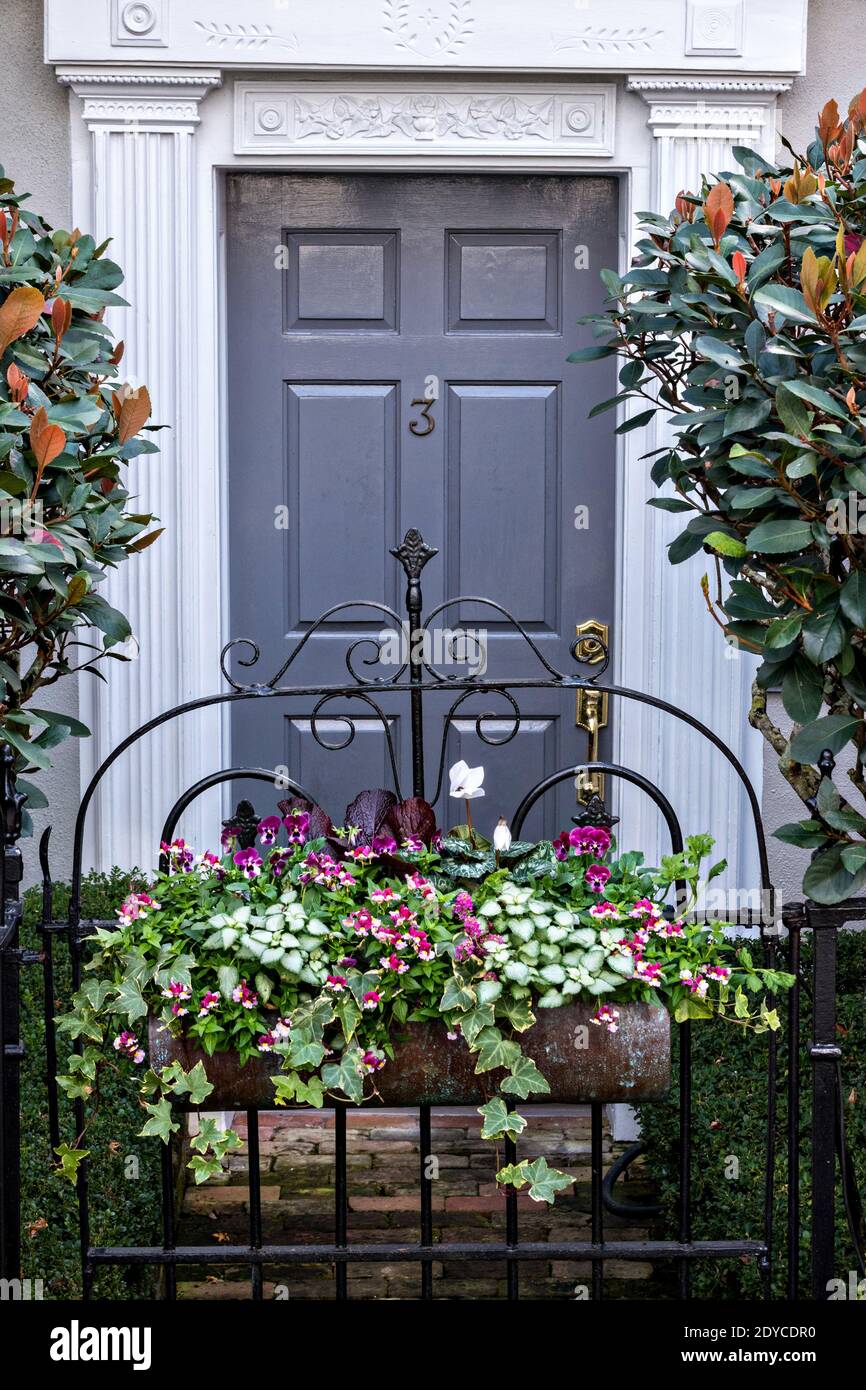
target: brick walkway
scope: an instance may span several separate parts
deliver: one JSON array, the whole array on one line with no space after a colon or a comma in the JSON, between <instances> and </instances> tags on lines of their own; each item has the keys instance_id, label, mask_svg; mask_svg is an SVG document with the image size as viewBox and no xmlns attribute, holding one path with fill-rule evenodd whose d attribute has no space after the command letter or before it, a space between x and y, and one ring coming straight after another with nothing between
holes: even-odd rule
<instances>
[{"instance_id":1,"label":"brick walkway","mask_svg":"<svg viewBox=\"0 0 866 1390\"><path fill-rule=\"evenodd\" d=\"M329 1112L266 1112L260 1116L263 1232L264 1243L302 1243L333 1237L334 1130ZM417 1175L419 1166L417 1116L413 1111L348 1112L349 1239L369 1242L417 1241L420 1237ZM505 1203L494 1182L497 1159L493 1145L480 1139L480 1120L475 1111L455 1108L433 1111L433 1150L440 1168L433 1185L434 1240L492 1241L504 1238ZM528 1241L590 1239L590 1124L588 1107L535 1106L525 1110L529 1123L520 1142L519 1157L545 1156L554 1165L574 1175L577 1183L550 1208L519 1195L520 1237ZM179 1233L180 1243L208 1245L248 1239L248 1191L245 1150L237 1152L223 1178L186 1192ZM434 1264L434 1298L491 1300L505 1295L505 1267L502 1261L448 1262ZM350 1299L419 1298L419 1266L403 1263L392 1265L349 1265L348 1286ZM575 1299L590 1282L590 1265L551 1260L520 1265L522 1297ZM335 1291L332 1266L302 1265L288 1270L266 1269L265 1297L332 1299ZM209 1270L192 1268L179 1271L178 1297L190 1299L249 1298L248 1269ZM611 1260L605 1266L605 1297L664 1297L669 1276L650 1265ZM604 1213L606 1232L612 1239L639 1239L654 1234L648 1226ZM617 1190L622 1199L643 1200L651 1191L638 1163ZM625 1147L612 1144L605 1134L605 1166ZM245 1136L243 1117L237 1116L237 1129Z\"/></svg>"}]
</instances>

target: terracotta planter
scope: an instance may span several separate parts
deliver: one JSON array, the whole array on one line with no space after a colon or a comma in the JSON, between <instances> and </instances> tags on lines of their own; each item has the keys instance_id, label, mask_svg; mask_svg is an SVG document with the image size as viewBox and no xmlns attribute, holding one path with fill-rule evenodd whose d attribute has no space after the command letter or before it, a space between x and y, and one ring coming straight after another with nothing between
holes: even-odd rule
<instances>
[{"instance_id":1,"label":"terracotta planter","mask_svg":"<svg viewBox=\"0 0 866 1390\"><path fill-rule=\"evenodd\" d=\"M551 1093L533 1098L541 1103L632 1102L664 1098L670 1084L670 1019L666 1010L653 1004L619 1004L620 1028L615 1035L589 1022L596 1006L579 1004L538 1011L537 1024L522 1037L523 1050L532 1058L549 1083ZM396 1048L396 1055L375 1080L383 1104L396 1107L424 1104L478 1106L489 1099L500 1072L475 1076L475 1060L462 1040L449 1041L442 1023L405 1024L405 1038ZM160 1067L179 1059L185 1070L202 1061L214 1089L203 1108L210 1110L273 1108L273 1088L269 1076L280 1070L279 1059L267 1053L240 1066L235 1053L218 1053L210 1058L188 1038L174 1038L151 1018L149 1029L151 1066Z\"/></svg>"}]
</instances>

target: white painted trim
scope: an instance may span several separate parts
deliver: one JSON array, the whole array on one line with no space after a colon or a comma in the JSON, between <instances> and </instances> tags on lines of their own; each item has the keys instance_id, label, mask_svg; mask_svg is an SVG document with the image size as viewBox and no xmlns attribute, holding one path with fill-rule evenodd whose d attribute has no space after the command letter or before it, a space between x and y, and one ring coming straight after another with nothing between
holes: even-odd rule
<instances>
[{"instance_id":1,"label":"white painted trim","mask_svg":"<svg viewBox=\"0 0 866 1390\"><path fill-rule=\"evenodd\" d=\"M458 164L480 152L486 159L532 150L537 158L566 156L610 158L614 156L616 88L614 84L454 84L395 84L299 82L265 82L260 80L235 82L235 155L330 156L336 152L369 155L422 155L429 150Z\"/></svg>"},{"instance_id":2,"label":"white painted trim","mask_svg":"<svg viewBox=\"0 0 866 1390\"><path fill-rule=\"evenodd\" d=\"M478 33L487 32L489 45L441 55L437 65L411 52L396 60L380 24L380 6L321 0L313 29L297 14L299 53L277 52L282 20L275 22L272 0L247 0L244 23L272 24L272 34L253 48L207 41L190 3L165 0L149 30L161 46L127 42L95 7L84 18L78 0L46 0L46 54L72 92L74 221L115 239L134 312L124 314L130 376L151 386L158 419L170 425L158 465L141 465L142 502L154 506L169 529L162 544L109 580L108 591L144 638L149 662L112 670L110 686L85 696L96 737L82 746L83 779L128 730L174 702L219 689L218 658L227 610L226 417L222 192L224 171L241 169L498 170L615 173L621 181L621 269L631 258L635 209L670 205L680 177L695 182L701 169L726 163L734 140L772 149L776 97L803 63L806 1L796 33L789 20L779 44L780 0L758 0L748 6L743 58L684 55L686 0L656 0L652 23L679 39L662 54L625 43L595 54L583 41L574 51L541 39L521 0L471 0ZM744 735L746 663L734 671L683 574L668 568L663 547L670 519L646 506L646 436L622 435L618 454L617 595L614 674L619 682L658 692L728 733L760 787L761 764ZM471 150L451 139L387 138L374 150L357 131L348 139L293 142L290 129L257 148L244 114L256 94L306 92L314 68L317 93L359 92L460 103L496 92L535 102L549 92L559 115L563 100L598 99L595 148L570 147L560 124L540 151L537 134L505 139L501 123L473 137ZM113 768L87 846L92 862L148 863L165 806L182 787L229 761L225 709L172 728ZM742 802L719 785L717 764L678 744L651 713L639 707L620 720L617 757L665 779L673 799L689 806L687 829L701 829L711 820L724 836L743 824ZM629 839L654 856L659 843L657 817L628 790L620 801ZM210 800L185 819L187 837L201 843L211 835L218 810ZM227 0L202 0L208 24L237 24ZM612 28L643 12L635 2L608 6ZM256 80L227 81L232 67L262 70ZM556 2L546 8L574 26L573 8ZM494 82L469 75L483 66L508 74ZM737 883L748 886L752 867L742 857ZM626 88L614 96L614 76L632 71ZM559 68L559 75L540 82L542 68Z\"/></svg>"},{"instance_id":3,"label":"white painted trim","mask_svg":"<svg viewBox=\"0 0 866 1390\"><path fill-rule=\"evenodd\" d=\"M297 72L367 71L572 73L661 72L768 72L790 76L804 69L807 0L635 0L607 0L589 5L576 0L547 0L533 8L523 0L368 0L323 0L304 7L286 0L160 0L118 0L119 13L114 20L107 0L46 0L45 59L55 64L95 62L117 65L147 60L265 71L291 66ZM123 23L125 12L151 12L136 24Z\"/></svg>"}]
</instances>

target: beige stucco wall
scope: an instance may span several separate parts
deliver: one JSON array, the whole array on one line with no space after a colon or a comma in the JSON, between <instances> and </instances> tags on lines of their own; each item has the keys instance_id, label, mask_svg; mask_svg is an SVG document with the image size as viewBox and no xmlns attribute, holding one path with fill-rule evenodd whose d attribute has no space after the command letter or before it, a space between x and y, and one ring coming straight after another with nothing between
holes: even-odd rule
<instances>
[{"instance_id":1,"label":"beige stucco wall","mask_svg":"<svg viewBox=\"0 0 866 1390\"><path fill-rule=\"evenodd\" d=\"M0 0L0 72L2 76L3 110L0 120L0 162L19 190L31 193L31 207L55 226L70 226L70 143L67 95L42 60L42 0ZM78 794L78 759L76 741L71 739L54 751L55 768L38 780L51 801L51 811L36 813L37 836L45 824L52 823L52 863L59 877L67 873L70 860L72 822ZM77 714L76 681L65 680L39 698L41 705ZM34 878L36 866L35 841L23 845L29 880Z\"/></svg>"},{"instance_id":2,"label":"beige stucco wall","mask_svg":"<svg viewBox=\"0 0 866 1390\"><path fill-rule=\"evenodd\" d=\"M33 205L56 225L69 225L69 134L67 96L42 61L42 0L0 0L2 43L0 54L4 101L0 135L0 161L21 188L26 188L33 194ZM852 95L866 85L866 68L859 39L866 5L860 0L812 0L809 7L808 72L781 101L779 128L798 149L809 143L818 109L831 94L843 108ZM41 781L53 804L49 819L55 823L54 864L59 875L67 870L69 850L69 832L78 789L78 764L74 740L56 751L56 767ZM766 750L764 804L769 828L799 815L799 801L779 776L772 751ZM786 895L796 895L804 859L802 853L773 841L772 854L775 881ZM67 680L52 695L66 709L75 712L75 684ZM527 7L527 22L537 22L538 16ZM81 0L83 9L97 0Z\"/></svg>"}]
</instances>

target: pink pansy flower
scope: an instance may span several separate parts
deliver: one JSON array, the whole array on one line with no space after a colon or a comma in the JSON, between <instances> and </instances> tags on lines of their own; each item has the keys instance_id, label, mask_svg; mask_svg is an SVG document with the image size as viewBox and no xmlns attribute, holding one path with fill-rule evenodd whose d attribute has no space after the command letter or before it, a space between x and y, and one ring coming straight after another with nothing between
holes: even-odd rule
<instances>
[{"instance_id":1,"label":"pink pansy flower","mask_svg":"<svg viewBox=\"0 0 866 1390\"><path fill-rule=\"evenodd\" d=\"M160 911L160 904L145 893L132 893L126 898L118 911L121 926L129 925L134 921L139 919L151 911Z\"/></svg>"},{"instance_id":2,"label":"pink pansy flower","mask_svg":"<svg viewBox=\"0 0 866 1390\"><path fill-rule=\"evenodd\" d=\"M373 1010L381 1003L381 996L378 991L372 990L364 994L362 1000L362 1008L365 1010Z\"/></svg>"},{"instance_id":3,"label":"pink pansy flower","mask_svg":"<svg viewBox=\"0 0 866 1390\"><path fill-rule=\"evenodd\" d=\"M275 878L281 877L290 863L292 857L290 851L280 848L273 850L269 858L269 865L271 872Z\"/></svg>"},{"instance_id":4,"label":"pink pansy flower","mask_svg":"<svg viewBox=\"0 0 866 1390\"><path fill-rule=\"evenodd\" d=\"M649 962L638 959L635 964L635 975L644 983L654 988L658 988L663 982L663 968L660 962Z\"/></svg>"},{"instance_id":5,"label":"pink pansy flower","mask_svg":"<svg viewBox=\"0 0 866 1390\"><path fill-rule=\"evenodd\" d=\"M611 870L602 864L593 864L586 869L585 877L587 884L593 891L600 892L602 891L611 877Z\"/></svg>"},{"instance_id":6,"label":"pink pansy flower","mask_svg":"<svg viewBox=\"0 0 866 1390\"><path fill-rule=\"evenodd\" d=\"M262 866L262 860L256 849L252 848L236 851L233 857L233 863L241 870L245 877L251 880L256 878L261 874Z\"/></svg>"},{"instance_id":7,"label":"pink pansy flower","mask_svg":"<svg viewBox=\"0 0 866 1390\"><path fill-rule=\"evenodd\" d=\"M275 1035L270 1031L258 1037L257 1046L258 1050L263 1053L268 1053L273 1051L277 1041Z\"/></svg>"},{"instance_id":8,"label":"pink pansy flower","mask_svg":"<svg viewBox=\"0 0 866 1390\"><path fill-rule=\"evenodd\" d=\"M424 842L420 838L409 836L402 843L402 849L409 853L422 854L425 848Z\"/></svg>"},{"instance_id":9,"label":"pink pansy flower","mask_svg":"<svg viewBox=\"0 0 866 1390\"><path fill-rule=\"evenodd\" d=\"M702 973L709 978L726 984L731 974L730 968L716 965L701 966Z\"/></svg>"},{"instance_id":10,"label":"pink pansy flower","mask_svg":"<svg viewBox=\"0 0 866 1390\"><path fill-rule=\"evenodd\" d=\"M218 856L210 851L205 851L197 857L195 862L200 876L204 879L213 876L220 882L225 876L225 870Z\"/></svg>"},{"instance_id":11,"label":"pink pansy flower","mask_svg":"<svg viewBox=\"0 0 866 1390\"><path fill-rule=\"evenodd\" d=\"M188 847L183 839L177 839L170 844L162 842L160 847L161 853L168 858L170 871L188 873L192 871L196 863L196 857L194 851Z\"/></svg>"},{"instance_id":12,"label":"pink pansy flower","mask_svg":"<svg viewBox=\"0 0 866 1390\"><path fill-rule=\"evenodd\" d=\"M611 1033L616 1033L619 1029L620 1012L610 1004L602 1004L591 1018L591 1022L600 1026L604 1026Z\"/></svg>"},{"instance_id":13,"label":"pink pansy flower","mask_svg":"<svg viewBox=\"0 0 866 1390\"><path fill-rule=\"evenodd\" d=\"M271 1030L273 1034L278 1041L284 1041L290 1036L291 1024L291 1020L287 1017L278 1019L272 1026Z\"/></svg>"},{"instance_id":14,"label":"pink pansy flower","mask_svg":"<svg viewBox=\"0 0 866 1390\"><path fill-rule=\"evenodd\" d=\"M371 901L377 904L392 903L397 903L401 901L401 895L396 893L394 889L388 886L384 886L373 890L370 895Z\"/></svg>"},{"instance_id":15,"label":"pink pansy flower","mask_svg":"<svg viewBox=\"0 0 866 1390\"><path fill-rule=\"evenodd\" d=\"M672 937L681 937L684 933L684 923L679 919L673 922L663 922L656 924L655 929L659 934L669 938Z\"/></svg>"},{"instance_id":16,"label":"pink pansy flower","mask_svg":"<svg viewBox=\"0 0 866 1390\"><path fill-rule=\"evenodd\" d=\"M338 993L345 991L348 983L346 977L339 975L329 974L327 978L325 987L333 992Z\"/></svg>"},{"instance_id":17,"label":"pink pansy flower","mask_svg":"<svg viewBox=\"0 0 866 1390\"><path fill-rule=\"evenodd\" d=\"M380 957L380 964L383 969L389 970L399 975L407 972L409 968L409 964L395 952L390 953L392 954Z\"/></svg>"},{"instance_id":18,"label":"pink pansy flower","mask_svg":"<svg viewBox=\"0 0 866 1390\"><path fill-rule=\"evenodd\" d=\"M162 989L162 993L163 997L185 1000L189 998L191 994L189 986L179 981L171 980L168 986Z\"/></svg>"},{"instance_id":19,"label":"pink pansy flower","mask_svg":"<svg viewBox=\"0 0 866 1390\"><path fill-rule=\"evenodd\" d=\"M377 1052L372 1050L363 1052L358 1069L361 1074L368 1074L373 1073L379 1070L385 1065L385 1058Z\"/></svg>"},{"instance_id":20,"label":"pink pansy flower","mask_svg":"<svg viewBox=\"0 0 866 1390\"><path fill-rule=\"evenodd\" d=\"M362 937L367 935L376 927L380 925L379 919L374 918L370 913L363 909L352 913L342 920L342 924L348 928L353 929Z\"/></svg>"},{"instance_id":21,"label":"pink pansy flower","mask_svg":"<svg viewBox=\"0 0 866 1390\"><path fill-rule=\"evenodd\" d=\"M124 1030L113 1039L113 1046L115 1050L131 1059L134 1063L139 1064L144 1060L145 1052L140 1046L137 1036L131 1032Z\"/></svg>"},{"instance_id":22,"label":"pink pansy flower","mask_svg":"<svg viewBox=\"0 0 866 1390\"><path fill-rule=\"evenodd\" d=\"M426 900L436 897L434 885L420 873L416 872L406 876L406 882L408 887Z\"/></svg>"},{"instance_id":23,"label":"pink pansy flower","mask_svg":"<svg viewBox=\"0 0 866 1390\"><path fill-rule=\"evenodd\" d=\"M607 900L602 900L589 908L589 914L594 917L609 920L621 920L621 913L617 905Z\"/></svg>"},{"instance_id":24,"label":"pink pansy flower","mask_svg":"<svg viewBox=\"0 0 866 1390\"><path fill-rule=\"evenodd\" d=\"M629 912L630 917L638 919L657 915L657 907L651 900L644 898L636 900Z\"/></svg>"},{"instance_id":25,"label":"pink pansy flower","mask_svg":"<svg viewBox=\"0 0 866 1390\"><path fill-rule=\"evenodd\" d=\"M199 1012L199 1017L203 1017L207 1015L220 1005L220 992L206 992L201 998Z\"/></svg>"},{"instance_id":26,"label":"pink pansy flower","mask_svg":"<svg viewBox=\"0 0 866 1390\"><path fill-rule=\"evenodd\" d=\"M308 812L296 810L284 819L283 824L285 826L290 844L304 844L308 837L310 822L310 817Z\"/></svg>"},{"instance_id":27,"label":"pink pansy flower","mask_svg":"<svg viewBox=\"0 0 866 1390\"><path fill-rule=\"evenodd\" d=\"M602 856L608 853L611 845L611 839L609 834L604 828L584 826L586 827L576 827L568 833L568 841L578 854L591 853Z\"/></svg>"},{"instance_id":28,"label":"pink pansy flower","mask_svg":"<svg viewBox=\"0 0 866 1390\"><path fill-rule=\"evenodd\" d=\"M378 854L393 854L397 848L397 841L391 836L374 836L372 843L372 848Z\"/></svg>"},{"instance_id":29,"label":"pink pansy flower","mask_svg":"<svg viewBox=\"0 0 866 1390\"><path fill-rule=\"evenodd\" d=\"M257 832L260 842L264 846L269 846L275 844L282 824L281 818L274 815L260 821L257 828Z\"/></svg>"},{"instance_id":30,"label":"pink pansy flower","mask_svg":"<svg viewBox=\"0 0 866 1390\"><path fill-rule=\"evenodd\" d=\"M361 845L350 849L348 857L359 862L371 862L379 856L377 852L371 845Z\"/></svg>"},{"instance_id":31,"label":"pink pansy flower","mask_svg":"<svg viewBox=\"0 0 866 1390\"><path fill-rule=\"evenodd\" d=\"M357 965L357 959L350 956L346 956L340 960L341 967L346 969L354 967Z\"/></svg>"},{"instance_id":32,"label":"pink pansy flower","mask_svg":"<svg viewBox=\"0 0 866 1390\"><path fill-rule=\"evenodd\" d=\"M221 833L221 847L226 854L233 848L237 838L237 832L236 828L230 827L224 827Z\"/></svg>"},{"instance_id":33,"label":"pink pansy flower","mask_svg":"<svg viewBox=\"0 0 866 1390\"><path fill-rule=\"evenodd\" d=\"M694 994L701 998L705 997L708 991L708 981L700 976L700 972L696 975L692 975L688 968L681 969L679 978L682 984Z\"/></svg>"},{"instance_id":34,"label":"pink pansy flower","mask_svg":"<svg viewBox=\"0 0 866 1390\"><path fill-rule=\"evenodd\" d=\"M246 980L241 980L232 992L232 998L234 1002L241 1004L243 1008L250 1010L258 1005L258 999L255 993L250 989Z\"/></svg>"}]
</instances>

